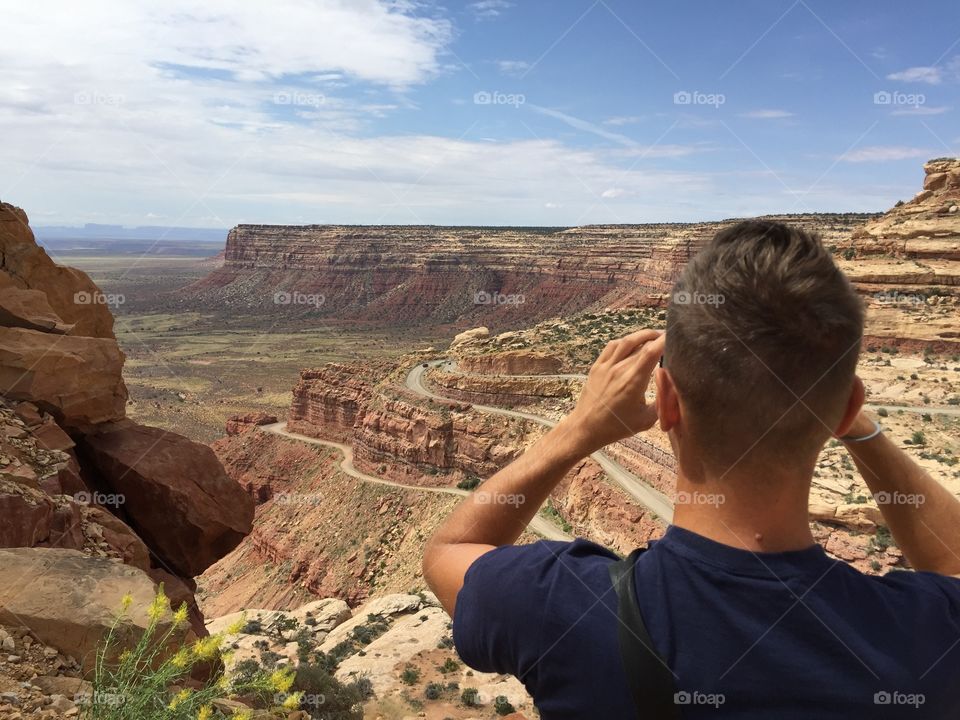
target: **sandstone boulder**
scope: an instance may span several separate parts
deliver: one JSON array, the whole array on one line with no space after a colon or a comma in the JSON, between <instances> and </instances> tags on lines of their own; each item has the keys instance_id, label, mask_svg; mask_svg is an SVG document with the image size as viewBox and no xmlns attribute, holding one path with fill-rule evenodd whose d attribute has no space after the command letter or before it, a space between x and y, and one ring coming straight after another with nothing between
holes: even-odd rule
<instances>
[{"instance_id":1,"label":"sandstone boulder","mask_svg":"<svg viewBox=\"0 0 960 720\"><path fill-rule=\"evenodd\" d=\"M354 613L353 617L339 624L326 637L319 649L325 652L329 652L341 642L348 639L352 634L354 629L367 623L369 615L378 615L386 618L415 612L426 606L423 599L419 595L391 594L370 601Z\"/></svg>"},{"instance_id":2,"label":"sandstone boulder","mask_svg":"<svg viewBox=\"0 0 960 720\"><path fill-rule=\"evenodd\" d=\"M99 478L115 494L124 496L120 512L167 568L184 577L194 577L232 550L252 528L254 503L241 487L229 478L211 448L174 433L125 421L104 426L83 439L83 454L89 459Z\"/></svg>"},{"instance_id":3,"label":"sandstone boulder","mask_svg":"<svg viewBox=\"0 0 960 720\"><path fill-rule=\"evenodd\" d=\"M12 285L27 290L37 290L44 294L48 305L62 323L70 327L71 335L113 339L113 318L107 305L97 300L103 296L96 284L84 273L76 269L57 265L36 242L24 211L6 203L0 203L0 254L3 258L3 267Z\"/></svg>"},{"instance_id":4,"label":"sandstone boulder","mask_svg":"<svg viewBox=\"0 0 960 720\"><path fill-rule=\"evenodd\" d=\"M69 429L86 429L96 424L118 419L124 416L127 393L121 374L124 356L114 339L59 335L16 327L0 327L0 393L11 399L28 401L51 413L62 426Z\"/></svg>"},{"instance_id":5,"label":"sandstone boulder","mask_svg":"<svg viewBox=\"0 0 960 720\"><path fill-rule=\"evenodd\" d=\"M490 330L486 327L483 326L467 330L456 335L451 343L450 347L452 348L465 343L480 340L486 340L490 335Z\"/></svg>"},{"instance_id":6,"label":"sandstone boulder","mask_svg":"<svg viewBox=\"0 0 960 720\"><path fill-rule=\"evenodd\" d=\"M155 596L154 584L142 571L112 560L88 557L77 551L55 548L0 549L0 625L26 625L41 642L77 659L85 670L91 670L98 645L113 626L124 596L128 593L134 598L126 619L114 633L121 646L130 646L148 625L146 610Z\"/></svg>"},{"instance_id":7,"label":"sandstone boulder","mask_svg":"<svg viewBox=\"0 0 960 720\"><path fill-rule=\"evenodd\" d=\"M19 327L46 332L63 334L71 329L51 308L45 294L41 291L22 289L13 284L12 276L0 270L0 325L11 327Z\"/></svg>"}]
</instances>

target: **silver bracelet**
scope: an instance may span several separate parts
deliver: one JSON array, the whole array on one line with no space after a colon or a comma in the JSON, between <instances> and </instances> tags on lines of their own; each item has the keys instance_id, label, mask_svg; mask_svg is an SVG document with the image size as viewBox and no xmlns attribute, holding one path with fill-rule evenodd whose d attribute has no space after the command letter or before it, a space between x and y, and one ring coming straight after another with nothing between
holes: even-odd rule
<instances>
[{"instance_id":1,"label":"silver bracelet","mask_svg":"<svg viewBox=\"0 0 960 720\"><path fill-rule=\"evenodd\" d=\"M870 433L861 437L842 436L840 440L844 442L863 442L874 438L882 432L883 428L878 421L874 420L874 430Z\"/></svg>"}]
</instances>

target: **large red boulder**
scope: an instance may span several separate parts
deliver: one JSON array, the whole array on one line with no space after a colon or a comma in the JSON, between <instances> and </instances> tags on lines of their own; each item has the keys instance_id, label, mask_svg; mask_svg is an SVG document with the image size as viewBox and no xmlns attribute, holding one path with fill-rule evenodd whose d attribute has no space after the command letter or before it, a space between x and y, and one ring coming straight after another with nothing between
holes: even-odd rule
<instances>
[{"instance_id":1,"label":"large red boulder","mask_svg":"<svg viewBox=\"0 0 960 720\"><path fill-rule=\"evenodd\" d=\"M67 429L86 429L96 424L119 419L124 416L127 391L121 376L124 356L114 339L56 334L18 327L0 327L0 394L17 401L28 401L51 413L60 425Z\"/></svg>"},{"instance_id":2,"label":"large red boulder","mask_svg":"<svg viewBox=\"0 0 960 720\"><path fill-rule=\"evenodd\" d=\"M82 451L101 483L120 499L119 512L163 564L174 573L186 577L196 576L233 549L252 528L254 502L227 474L210 447L192 441L180 435L127 420L102 426L82 439Z\"/></svg>"},{"instance_id":3,"label":"large red boulder","mask_svg":"<svg viewBox=\"0 0 960 720\"><path fill-rule=\"evenodd\" d=\"M36 242L24 211L7 203L0 203L0 255L3 259L3 269L7 276L0 284L42 292L46 298L46 304L60 320L68 326L71 335L113 339L113 317L98 286L83 272L74 268L57 265ZM30 300L32 306L37 300Z\"/></svg>"}]
</instances>

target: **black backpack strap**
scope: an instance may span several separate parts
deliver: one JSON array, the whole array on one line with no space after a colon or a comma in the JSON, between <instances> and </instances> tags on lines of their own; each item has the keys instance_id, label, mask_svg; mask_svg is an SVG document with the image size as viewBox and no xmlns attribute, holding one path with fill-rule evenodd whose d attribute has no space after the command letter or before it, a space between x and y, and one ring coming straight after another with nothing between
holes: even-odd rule
<instances>
[{"instance_id":1,"label":"black backpack strap","mask_svg":"<svg viewBox=\"0 0 960 720\"><path fill-rule=\"evenodd\" d=\"M630 692L637 710L637 717L644 719L666 719L679 720L680 712L675 700L675 687L673 675L665 661L657 653L647 630L638 604L634 579L634 570L637 560L645 549L636 549L628 557L609 566L610 577L618 597L618 633L620 653Z\"/></svg>"}]
</instances>

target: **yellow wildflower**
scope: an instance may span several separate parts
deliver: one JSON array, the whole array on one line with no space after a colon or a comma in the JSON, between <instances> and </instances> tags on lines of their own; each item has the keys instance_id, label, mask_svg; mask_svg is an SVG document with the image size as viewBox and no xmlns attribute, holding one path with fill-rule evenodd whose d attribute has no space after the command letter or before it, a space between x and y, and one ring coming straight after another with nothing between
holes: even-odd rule
<instances>
[{"instance_id":1,"label":"yellow wildflower","mask_svg":"<svg viewBox=\"0 0 960 720\"><path fill-rule=\"evenodd\" d=\"M147 613L151 621L157 622L163 618L169 611L169 600L165 594L163 589L163 585L161 584L155 597L148 609Z\"/></svg>"},{"instance_id":2,"label":"yellow wildflower","mask_svg":"<svg viewBox=\"0 0 960 720\"><path fill-rule=\"evenodd\" d=\"M219 648L222 637L218 634L199 639L193 644L193 652L196 657L203 659L210 659L215 656Z\"/></svg>"},{"instance_id":3,"label":"yellow wildflower","mask_svg":"<svg viewBox=\"0 0 960 720\"><path fill-rule=\"evenodd\" d=\"M277 669L269 676L269 683L274 690L279 693L286 693L293 685L295 673L291 670Z\"/></svg>"},{"instance_id":4,"label":"yellow wildflower","mask_svg":"<svg viewBox=\"0 0 960 720\"><path fill-rule=\"evenodd\" d=\"M171 659L170 662L174 667L181 669L189 667L191 663L190 653L185 649L181 647Z\"/></svg>"},{"instance_id":5,"label":"yellow wildflower","mask_svg":"<svg viewBox=\"0 0 960 720\"><path fill-rule=\"evenodd\" d=\"M210 720L213 715L212 705L204 705L199 711L197 715L197 720Z\"/></svg>"},{"instance_id":6,"label":"yellow wildflower","mask_svg":"<svg viewBox=\"0 0 960 720\"><path fill-rule=\"evenodd\" d=\"M252 710L246 709L241 710L235 710L232 716L232 720L252 720L253 715Z\"/></svg>"},{"instance_id":7,"label":"yellow wildflower","mask_svg":"<svg viewBox=\"0 0 960 720\"><path fill-rule=\"evenodd\" d=\"M299 708L303 694L302 692L296 692L286 696L282 704L283 709L294 710Z\"/></svg>"},{"instance_id":8,"label":"yellow wildflower","mask_svg":"<svg viewBox=\"0 0 960 720\"><path fill-rule=\"evenodd\" d=\"M227 635L234 635L239 634L243 630L247 623L246 614L243 612L239 618L226 628L225 633Z\"/></svg>"},{"instance_id":9,"label":"yellow wildflower","mask_svg":"<svg viewBox=\"0 0 960 720\"><path fill-rule=\"evenodd\" d=\"M181 704L190 698L191 692L189 689L184 689L177 693L171 701L168 706L169 710L174 710Z\"/></svg>"},{"instance_id":10,"label":"yellow wildflower","mask_svg":"<svg viewBox=\"0 0 960 720\"><path fill-rule=\"evenodd\" d=\"M186 624L188 617L188 608L184 602L175 612L173 615L173 624L176 629Z\"/></svg>"},{"instance_id":11,"label":"yellow wildflower","mask_svg":"<svg viewBox=\"0 0 960 720\"><path fill-rule=\"evenodd\" d=\"M125 613L129 609L133 602L133 597L130 593L126 593L121 600L121 613Z\"/></svg>"}]
</instances>

